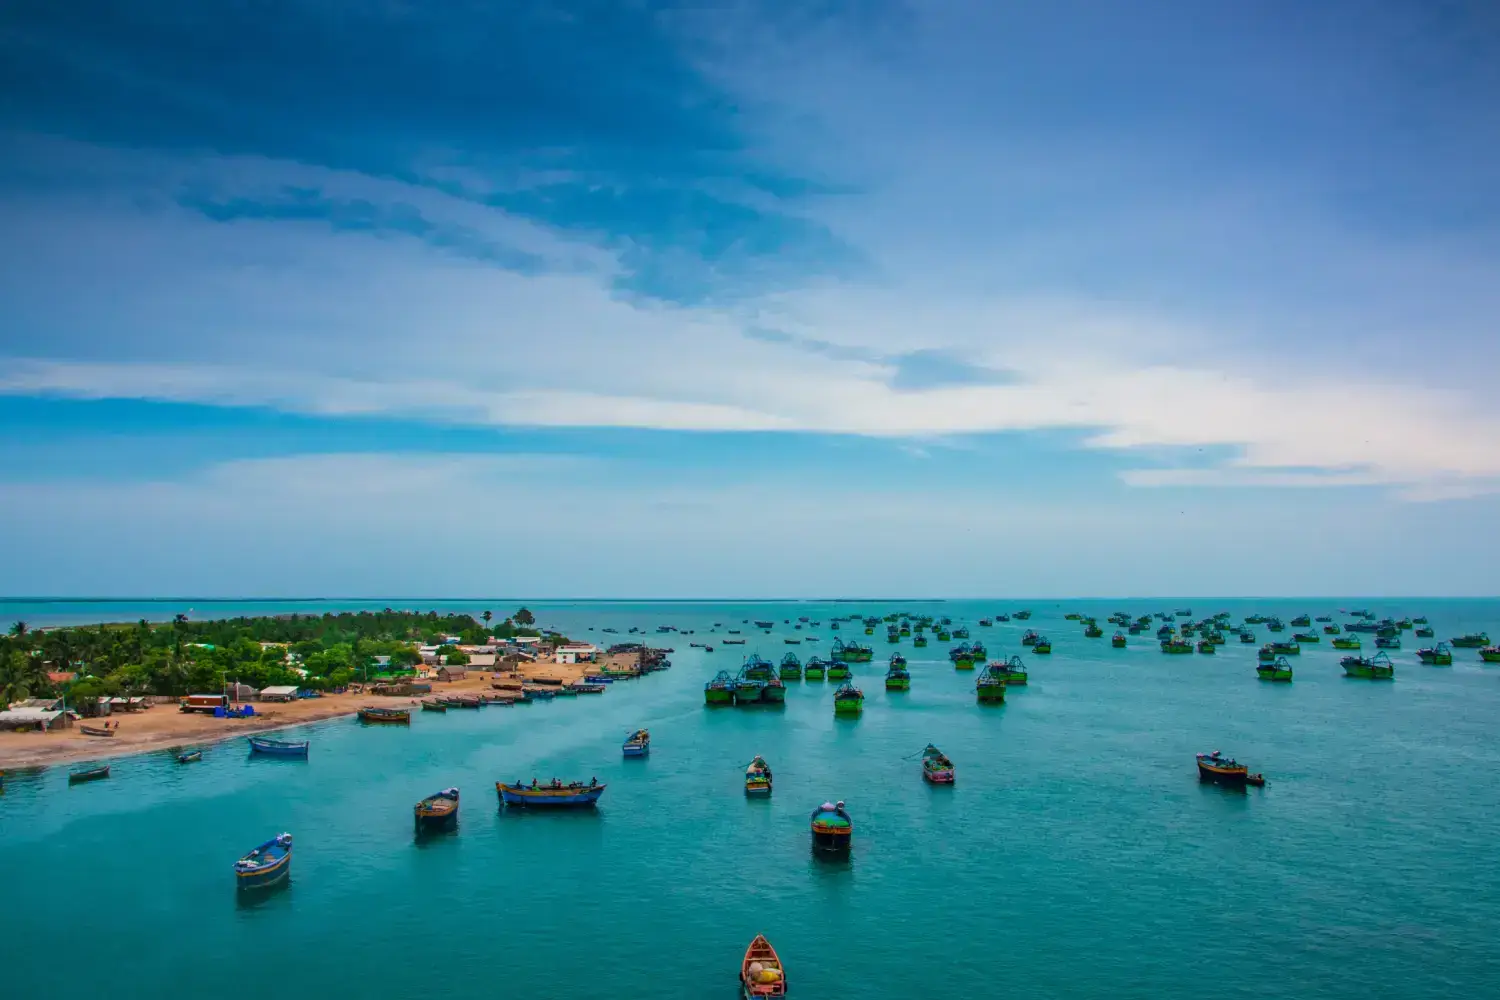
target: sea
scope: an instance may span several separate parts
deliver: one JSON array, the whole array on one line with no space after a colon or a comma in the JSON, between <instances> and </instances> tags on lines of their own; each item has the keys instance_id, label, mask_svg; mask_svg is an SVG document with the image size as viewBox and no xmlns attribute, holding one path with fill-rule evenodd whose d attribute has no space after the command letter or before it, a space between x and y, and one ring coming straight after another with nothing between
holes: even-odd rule
<instances>
[{"instance_id":1,"label":"sea","mask_svg":"<svg viewBox=\"0 0 1500 1000\"><path fill-rule=\"evenodd\" d=\"M531 603L540 623L601 643L637 638L673 648L671 669L572 700L413 716L411 727L367 727L345 717L285 732L312 745L307 761L252 758L242 740L206 746L202 763L180 766L169 751L116 759L109 780L69 787L66 766L8 773L0 811L0 980L10 997L185 996L289 1000L334 997L735 998L740 958L753 935L765 933L782 956L792 997L905 998L1468 998L1500 996L1500 739L1500 670L1459 649L1450 668L1421 666L1411 632L1403 633L1394 682L1346 680L1326 639L1296 658L1293 684L1258 682L1254 647L1231 640L1215 655L1163 656L1151 634L1115 650L1064 615L1174 611L1323 615L1358 606L1383 616L1428 615L1441 638L1483 629L1500 637L1500 600L1231 600ZM853 669L867 697L861 718L834 718L831 683L792 682L784 708L706 708L704 682L747 656L826 655L835 635L870 642L876 659ZM509 614L515 601L0 602L0 618L47 624L395 607ZM952 617L998 657L1022 654L1031 678L1001 706L976 705L973 674L953 669L943 644L894 646L830 619L898 611ZM560 815L500 809L494 782L555 777L607 783L598 810ZM237 857L283 830L295 836L294 874L284 888L252 896L235 892L230 868ZM820 859L810 850L809 815L824 800L844 800L855 825L847 859ZM1193 754L1218 748L1266 774L1266 787L1233 791L1198 783ZM457 831L417 840L412 805L446 786L462 790ZM955 786L925 785L917 755L931 741L956 763ZM743 796L743 768L758 753L774 767L774 795L761 801ZM885 660L898 649L909 660L911 691L884 691ZM623 760L619 743L638 726L652 732L650 757ZM1019 642L1028 627L1053 639L1051 656L1033 656ZM1023 608L1035 617L981 628L979 618ZM721 645L731 627L749 642Z\"/></svg>"}]
</instances>

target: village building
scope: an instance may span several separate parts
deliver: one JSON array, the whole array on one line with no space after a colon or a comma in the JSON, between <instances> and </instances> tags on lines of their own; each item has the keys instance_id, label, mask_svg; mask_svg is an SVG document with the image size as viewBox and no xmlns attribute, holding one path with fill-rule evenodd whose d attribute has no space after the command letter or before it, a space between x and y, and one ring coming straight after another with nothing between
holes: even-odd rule
<instances>
[{"instance_id":1,"label":"village building","mask_svg":"<svg viewBox=\"0 0 1500 1000\"><path fill-rule=\"evenodd\" d=\"M600 651L597 647L586 643L566 643L556 647L553 651L552 656L554 662L560 664L592 663L596 660Z\"/></svg>"}]
</instances>

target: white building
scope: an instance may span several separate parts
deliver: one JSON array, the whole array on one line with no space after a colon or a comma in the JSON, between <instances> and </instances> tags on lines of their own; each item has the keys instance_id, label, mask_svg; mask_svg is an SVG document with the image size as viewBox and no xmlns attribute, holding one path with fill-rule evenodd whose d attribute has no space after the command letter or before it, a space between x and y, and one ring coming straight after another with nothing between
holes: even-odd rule
<instances>
[{"instance_id":1,"label":"white building","mask_svg":"<svg viewBox=\"0 0 1500 1000\"><path fill-rule=\"evenodd\" d=\"M600 652L598 648L590 644L582 643L568 643L555 648L553 655L554 662L560 664L575 664L585 662L594 662Z\"/></svg>"}]
</instances>

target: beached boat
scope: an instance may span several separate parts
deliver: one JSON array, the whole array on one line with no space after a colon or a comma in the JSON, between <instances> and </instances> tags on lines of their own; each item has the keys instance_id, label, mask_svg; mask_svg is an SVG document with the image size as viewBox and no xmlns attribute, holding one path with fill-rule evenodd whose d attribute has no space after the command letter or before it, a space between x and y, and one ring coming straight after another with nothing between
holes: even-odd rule
<instances>
[{"instance_id":1,"label":"beached boat","mask_svg":"<svg viewBox=\"0 0 1500 1000\"><path fill-rule=\"evenodd\" d=\"M1490 641L1486 632L1478 632L1452 638L1450 643L1453 648L1480 648L1490 645Z\"/></svg>"},{"instance_id":2,"label":"beached boat","mask_svg":"<svg viewBox=\"0 0 1500 1000\"><path fill-rule=\"evenodd\" d=\"M781 660L779 668L779 678L784 681L791 680L801 680L803 671L802 664L799 658L793 653L787 653Z\"/></svg>"},{"instance_id":3,"label":"beached boat","mask_svg":"<svg viewBox=\"0 0 1500 1000\"><path fill-rule=\"evenodd\" d=\"M785 972L778 955L763 935L757 935L751 942L744 955L740 975L743 1000L756 1000L763 997L781 997L786 995L787 986Z\"/></svg>"},{"instance_id":4,"label":"beached boat","mask_svg":"<svg viewBox=\"0 0 1500 1000\"><path fill-rule=\"evenodd\" d=\"M459 812L459 790L455 788L447 788L418 802L414 808L414 821L417 832L432 832L453 829L457 824Z\"/></svg>"},{"instance_id":5,"label":"beached boat","mask_svg":"<svg viewBox=\"0 0 1500 1000\"><path fill-rule=\"evenodd\" d=\"M1049 638L1044 635L1038 637L1032 645L1033 652L1040 655L1049 655L1052 651L1052 645Z\"/></svg>"},{"instance_id":6,"label":"beached boat","mask_svg":"<svg viewBox=\"0 0 1500 1000\"><path fill-rule=\"evenodd\" d=\"M907 667L905 658L899 654L893 654L890 659L887 672L885 676L885 690L910 690L910 674Z\"/></svg>"},{"instance_id":7,"label":"beached boat","mask_svg":"<svg viewBox=\"0 0 1500 1000\"><path fill-rule=\"evenodd\" d=\"M202 761L203 754L201 750L184 751L178 754L177 759L178 763L183 764Z\"/></svg>"},{"instance_id":8,"label":"beached boat","mask_svg":"<svg viewBox=\"0 0 1500 1000\"><path fill-rule=\"evenodd\" d=\"M110 773L110 765L106 765L70 773L68 777L69 784L84 783L108 778Z\"/></svg>"},{"instance_id":9,"label":"beached boat","mask_svg":"<svg viewBox=\"0 0 1500 1000\"><path fill-rule=\"evenodd\" d=\"M807 661L803 672L804 680L809 681L823 681L827 668L825 661L818 657L812 657Z\"/></svg>"},{"instance_id":10,"label":"beached boat","mask_svg":"<svg viewBox=\"0 0 1500 1000\"><path fill-rule=\"evenodd\" d=\"M427 700L423 700L421 704L421 710L427 712L446 713L447 709L447 705L440 700L432 699Z\"/></svg>"},{"instance_id":11,"label":"beached boat","mask_svg":"<svg viewBox=\"0 0 1500 1000\"><path fill-rule=\"evenodd\" d=\"M410 710L376 707L361 707L357 712L358 720L363 723L386 724L410 724Z\"/></svg>"},{"instance_id":12,"label":"beached boat","mask_svg":"<svg viewBox=\"0 0 1500 1000\"><path fill-rule=\"evenodd\" d=\"M1290 682L1293 678L1293 669L1289 661L1284 657L1277 657L1272 663L1258 663L1256 670L1259 680L1279 682Z\"/></svg>"},{"instance_id":13,"label":"beached boat","mask_svg":"<svg viewBox=\"0 0 1500 1000\"><path fill-rule=\"evenodd\" d=\"M1128 643L1127 636L1120 631L1116 631L1111 638L1111 644L1112 648L1126 648Z\"/></svg>"},{"instance_id":14,"label":"beached boat","mask_svg":"<svg viewBox=\"0 0 1500 1000\"><path fill-rule=\"evenodd\" d=\"M1004 665L999 663L989 663L977 676L975 685L976 699L979 703L1001 704L1005 701L1007 682Z\"/></svg>"},{"instance_id":15,"label":"beached boat","mask_svg":"<svg viewBox=\"0 0 1500 1000\"><path fill-rule=\"evenodd\" d=\"M578 695L589 694L603 694L606 690L606 686L601 684L593 684L582 682L574 682L566 687Z\"/></svg>"},{"instance_id":16,"label":"beached boat","mask_svg":"<svg viewBox=\"0 0 1500 1000\"><path fill-rule=\"evenodd\" d=\"M551 785L538 785L534 780L532 785L496 783L497 792L502 804L513 807L538 808L570 808L594 806L607 786L594 780L587 784L575 781L565 784L555 779Z\"/></svg>"},{"instance_id":17,"label":"beached boat","mask_svg":"<svg viewBox=\"0 0 1500 1000\"><path fill-rule=\"evenodd\" d=\"M288 833L283 833L262 844L238 860L234 865L235 883L238 889L245 890L264 888L284 881L290 874L292 859L292 836Z\"/></svg>"},{"instance_id":18,"label":"beached boat","mask_svg":"<svg viewBox=\"0 0 1500 1000\"><path fill-rule=\"evenodd\" d=\"M112 738L116 735L116 730L108 728L102 728L81 724L77 727L83 735L95 737L103 737Z\"/></svg>"},{"instance_id":19,"label":"beached boat","mask_svg":"<svg viewBox=\"0 0 1500 1000\"><path fill-rule=\"evenodd\" d=\"M1385 652L1378 652L1373 657L1351 656L1342 658L1340 662L1347 677L1366 679L1394 679L1394 666Z\"/></svg>"},{"instance_id":20,"label":"beached boat","mask_svg":"<svg viewBox=\"0 0 1500 1000\"><path fill-rule=\"evenodd\" d=\"M1452 666L1453 659L1451 649L1446 643L1438 642L1435 647L1423 648L1417 651L1418 656L1422 663L1437 666Z\"/></svg>"},{"instance_id":21,"label":"beached boat","mask_svg":"<svg viewBox=\"0 0 1500 1000\"><path fill-rule=\"evenodd\" d=\"M932 744L928 744L922 755L922 775L924 780L933 784L954 784L956 775L952 761Z\"/></svg>"},{"instance_id":22,"label":"beached boat","mask_svg":"<svg viewBox=\"0 0 1500 1000\"><path fill-rule=\"evenodd\" d=\"M252 754L260 754L270 756L302 758L308 758L310 743L306 741L284 741L261 737L247 737Z\"/></svg>"},{"instance_id":23,"label":"beached boat","mask_svg":"<svg viewBox=\"0 0 1500 1000\"><path fill-rule=\"evenodd\" d=\"M847 852L852 844L852 821L845 809L845 804L842 800L835 803L826 802L812 812L811 819L812 844L814 849L826 852Z\"/></svg>"},{"instance_id":24,"label":"beached boat","mask_svg":"<svg viewBox=\"0 0 1500 1000\"><path fill-rule=\"evenodd\" d=\"M1190 641L1173 636L1160 641L1160 648L1163 653L1178 655L1183 654L1189 654L1193 652L1194 646Z\"/></svg>"},{"instance_id":25,"label":"beached boat","mask_svg":"<svg viewBox=\"0 0 1500 1000\"><path fill-rule=\"evenodd\" d=\"M1479 648L1479 655L1482 662L1489 663L1500 663L1500 646L1488 646Z\"/></svg>"},{"instance_id":26,"label":"beached boat","mask_svg":"<svg viewBox=\"0 0 1500 1000\"><path fill-rule=\"evenodd\" d=\"M834 694L834 714L839 715L858 715L862 713L864 697L863 692L849 683L845 683Z\"/></svg>"},{"instance_id":27,"label":"beached boat","mask_svg":"<svg viewBox=\"0 0 1500 1000\"><path fill-rule=\"evenodd\" d=\"M705 684L705 703L709 705L729 705L734 703L736 683L734 677L726 670L720 670L713 679Z\"/></svg>"},{"instance_id":28,"label":"beached boat","mask_svg":"<svg viewBox=\"0 0 1500 1000\"><path fill-rule=\"evenodd\" d=\"M762 756L756 755L745 770L744 789L746 796L768 796L772 793L773 779L772 771Z\"/></svg>"},{"instance_id":29,"label":"beached boat","mask_svg":"<svg viewBox=\"0 0 1500 1000\"><path fill-rule=\"evenodd\" d=\"M648 755L650 750L650 736L648 730L640 729L628 734L622 746L622 755L626 757L643 757Z\"/></svg>"},{"instance_id":30,"label":"beached boat","mask_svg":"<svg viewBox=\"0 0 1500 1000\"><path fill-rule=\"evenodd\" d=\"M1199 777L1199 781L1233 787L1244 786L1248 774L1248 768L1234 760L1223 756L1218 750L1208 754L1198 754L1196 758Z\"/></svg>"}]
</instances>

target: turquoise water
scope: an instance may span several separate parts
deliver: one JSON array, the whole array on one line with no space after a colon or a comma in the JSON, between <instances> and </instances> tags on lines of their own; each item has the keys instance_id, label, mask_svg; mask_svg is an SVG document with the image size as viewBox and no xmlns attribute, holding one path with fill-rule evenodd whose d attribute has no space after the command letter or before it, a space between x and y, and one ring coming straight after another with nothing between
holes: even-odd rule
<instances>
[{"instance_id":1,"label":"turquoise water","mask_svg":"<svg viewBox=\"0 0 1500 1000\"><path fill-rule=\"evenodd\" d=\"M704 709L702 682L751 651L779 660L789 628L708 655L672 635L674 669L579 700L415 717L409 730L337 720L292 730L314 741L309 762L250 759L238 742L210 747L201 765L177 766L166 753L118 760L110 781L68 788L64 769L11 774L0 807L0 933L7 996L210 992L223 997L412 996L436 991L450 997L733 997L738 958L754 933L766 932L787 962L793 995L812 997L1469 997L1500 994L1500 878L1488 855L1500 829L1499 669L1460 649L1452 669L1419 666L1407 632L1393 684L1345 680L1327 643L1302 655L1292 686L1257 682L1253 647L1229 643L1216 657L1164 657L1146 635L1122 651L1083 636L1064 611L1145 613L1191 602L1196 612L1315 614L1358 603L1380 613L1430 615L1440 637L1483 628L1500 637L1500 602L1151 601L1038 604L1033 621L972 630L996 655L1014 653L1027 626L1053 637L1052 657L1026 656L1032 683L999 708L974 705L973 674L953 671L942 646L900 647L913 669L912 691L886 694L879 682L890 647L875 635L876 663L854 667L868 697L862 719L834 720L831 683L793 684L784 710ZM870 605L534 604L543 621L587 637L589 626L694 627L874 610ZM597 813L519 816L496 809L495 779L597 776L610 786ZM284 829L298 838L292 885L247 905L236 899L228 867L241 852ZM826 798L846 799L857 828L849 862L819 862L809 854L808 812ZM1268 774L1268 787L1239 795L1196 783L1192 754L1219 747ZM465 793L459 832L420 844L411 837L411 804L447 784ZM958 766L955 788L925 786L912 753L936 741ZM772 799L744 799L742 765L759 752L776 768ZM1009 601L899 605L967 621L1022 605ZM650 759L622 761L619 740L641 724L654 733ZM141 617L127 606L98 605L92 619Z\"/></svg>"}]
</instances>

